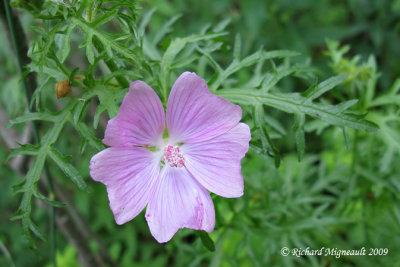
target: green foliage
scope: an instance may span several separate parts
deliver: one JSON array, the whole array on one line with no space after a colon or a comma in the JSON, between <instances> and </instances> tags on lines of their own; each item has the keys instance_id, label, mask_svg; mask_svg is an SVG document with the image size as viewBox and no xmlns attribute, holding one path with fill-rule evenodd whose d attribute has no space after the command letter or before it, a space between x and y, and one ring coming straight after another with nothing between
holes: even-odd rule
<instances>
[{"instance_id":1,"label":"green foliage","mask_svg":"<svg viewBox=\"0 0 400 267\"><path fill-rule=\"evenodd\" d=\"M69 245L63 250L65 251L59 251L56 256L57 258L57 262L59 266L80 266L77 260L77 255L76 251L73 246ZM45 266L47 267L51 267L53 265L49 264Z\"/></svg>"},{"instance_id":2,"label":"green foliage","mask_svg":"<svg viewBox=\"0 0 400 267\"><path fill-rule=\"evenodd\" d=\"M8 126L17 126L33 120L40 123L40 142L36 144L22 144L10 152L9 159L17 155L32 156L32 162L23 181L13 187L14 193L23 194L12 220L21 220L24 234L34 244L31 234L45 240L43 219L35 213L33 198L37 198L57 208L66 205L38 192L38 182L47 165L58 182L73 192L74 202L90 223L91 228L102 235L112 259L122 266L139 265L165 265L172 262L176 265L251 266L294 266L299 265L324 266L330 264L325 258L309 257L281 257L280 247L334 247L358 249L362 247L389 247L392 257L345 257L349 265L382 265L398 262L399 257L393 253L400 248L400 242L391 239L400 222L398 166L400 147L400 78L388 89L380 87L377 61L372 54L366 61L362 56L346 56L353 46L342 46L336 41L327 41L324 60L318 53L318 65L303 58L313 55L315 46L324 46L325 37L338 39L352 37L365 31L361 24L348 28L336 23L341 14L348 14L342 2L335 9L333 1L304 1L294 4L289 1L267 1L270 5L253 1L239 1L237 5L228 1L207 1L214 9L197 8L194 0L191 12L204 12L201 18L213 24L186 25L187 18L175 12L171 2L149 1L160 8L140 13L137 2L124 0L42 1L13 1L13 6L28 10L32 17L32 39L29 52L32 62L27 68L38 75L38 85L29 104L37 110L14 117L22 111L23 101L17 90L9 90L11 85L15 86L16 76L11 77L2 94L10 93L11 102L4 107L12 117ZM243 120L251 126L252 138L249 153L243 161L245 196L239 199L213 198L216 211L216 230L210 234L183 229L165 246L155 244L141 214L133 222L117 228L107 205L107 194L103 186L91 181L88 174L89 159L96 152L105 148L100 139L104 134L105 120L116 116L130 81L141 79L153 87L165 104L174 80L185 70L194 71L206 80L212 92L240 105L243 110ZM60 263L76 264L76 251L69 245L62 244L64 248L56 253ZM56 84L67 79L72 87L72 96L57 100L54 91ZM325 10L328 15L315 18L322 26L314 31L308 29L315 27L314 17L307 16L294 25L292 15L309 10L311 15ZM243 31L235 12L239 8L245 25L253 25L248 32ZM355 11L355 1L351 1L351 10L362 19L371 11ZM258 44L267 44L267 48L294 49L304 52L302 57L295 51L263 49ZM375 33L373 48L380 47L380 30ZM222 19L220 12L230 9L231 18ZM329 258L335 266L341 263L341 259ZM176 8L184 6L186 1L176 1ZM386 8L377 6L374 11L378 13ZM384 84L392 81L384 74ZM270 22L265 29L259 27L265 22ZM270 35L259 34L269 29ZM386 52L380 51L380 56L386 57ZM287 30L289 34L279 38Z\"/></svg>"}]
</instances>

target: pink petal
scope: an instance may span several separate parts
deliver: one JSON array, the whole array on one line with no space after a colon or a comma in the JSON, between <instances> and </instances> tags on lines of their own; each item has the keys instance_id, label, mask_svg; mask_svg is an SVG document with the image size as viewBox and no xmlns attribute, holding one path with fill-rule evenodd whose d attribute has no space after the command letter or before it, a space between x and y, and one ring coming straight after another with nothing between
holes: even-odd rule
<instances>
[{"instance_id":1,"label":"pink petal","mask_svg":"<svg viewBox=\"0 0 400 267\"><path fill-rule=\"evenodd\" d=\"M242 111L240 107L231 103L225 99L210 93L205 81L196 75L195 73L185 72L178 78L173 87L170 94L167 105L167 125L171 143L190 142L198 142L210 139L226 132L236 125L241 118Z\"/></svg>"},{"instance_id":2,"label":"pink petal","mask_svg":"<svg viewBox=\"0 0 400 267\"><path fill-rule=\"evenodd\" d=\"M150 230L155 239L160 243L169 241L178 229L185 227L198 230L204 230L210 233L213 229L215 224L215 218L214 207L209 193L189 174L185 168L179 168L166 166L161 170L159 182L155 191L147 206L146 217Z\"/></svg>"},{"instance_id":3,"label":"pink petal","mask_svg":"<svg viewBox=\"0 0 400 267\"><path fill-rule=\"evenodd\" d=\"M154 190L154 185L159 175L160 166L159 164L161 156L147 149L138 147L113 147L103 150L92 157L90 164L90 174L93 179L106 185L111 209L113 213L117 224L123 224L137 216L144 208L148 202L150 196Z\"/></svg>"},{"instance_id":4,"label":"pink petal","mask_svg":"<svg viewBox=\"0 0 400 267\"><path fill-rule=\"evenodd\" d=\"M251 136L249 127L245 123L240 123L226 133L209 140L197 143L183 144L182 149L184 155L185 165L188 170L199 183L210 191L224 197L240 197L243 193L243 179L241 173L241 161L248 149Z\"/></svg>"},{"instance_id":5,"label":"pink petal","mask_svg":"<svg viewBox=\"0 0 400 267\"><path fill-rule=\"evenodd\" d=\"M162 104L159 98L152 88L142 81L136 81L130 84L130 89L123 101L119 111L119 114L108 122L103 141L106 145L110 146L119 147L137 145L142 146L146 145L151 146L155 146L161 142L164 130L165 122L165 116Z\"/></svg>"}]
</instances>

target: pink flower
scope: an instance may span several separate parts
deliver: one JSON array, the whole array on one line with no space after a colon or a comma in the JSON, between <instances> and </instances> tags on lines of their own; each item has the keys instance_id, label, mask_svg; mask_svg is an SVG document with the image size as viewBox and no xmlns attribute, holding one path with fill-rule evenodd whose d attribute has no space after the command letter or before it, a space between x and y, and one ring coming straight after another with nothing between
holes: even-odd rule
<instances>
[{"instance_id":1,"label":"pink flower","mask_svg":"<svg viewBox=\"0 0 400 267\"><path fill-rule=\"evenodd\" d=\"M151 87L141 81L131 83L129 91L123 101L117 116L108 122L103 142L110 147L93 156L90 163L90 173L93 179L106 185L111 208L117 224L123 224L133 219L147 206L145 216L151 232L158 242L168 242L177 231L183 227L211 232L215 224L215 215L213 203L207 190L224 197L232 198L243 196L243 181L240 161L248 150L251 137L249 127L240 121L242 114L241 108L218 96L211 94L204 80L193 73L185 72L176 81L171 91L167 104L166 121L169 139L163 139L165 124L165 115L161 101Z\"/></svg>"}]
</instances>

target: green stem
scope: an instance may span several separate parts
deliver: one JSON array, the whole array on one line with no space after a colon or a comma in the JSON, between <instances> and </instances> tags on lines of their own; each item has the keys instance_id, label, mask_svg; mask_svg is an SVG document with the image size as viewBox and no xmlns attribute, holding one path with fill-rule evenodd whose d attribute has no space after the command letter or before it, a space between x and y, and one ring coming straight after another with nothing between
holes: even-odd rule
<instances>
[{"instance_id":1,"label":"green stem","mask_svg":"<svg viewBox=\"0 0 400 267\"><path fill-rule=\"evenodd\" d=\"M15 52L17 60L17 67L21 76L23 72L23 64L21 59L20 50L19 44L17 40L17 34L15 29L9 2L8 0L3 0L7 21L11 37L12 42ZM51 255L53 266L57 266L55 254L56 249L55 228L55 214L54 207L50 205L49 223L50 221L50 237ZM54 197L54 191L52 181L47 166L45 166L44 171L48 186L51 200ZM27 79L25 77L22 81L25 92L27 103L28 110L31 112L30 105L32 92L29 92L28 87ZM32 121L32 126L35 143L39 143L40 141L37 125L35 121Z\"/></svg>"}]
</instances>

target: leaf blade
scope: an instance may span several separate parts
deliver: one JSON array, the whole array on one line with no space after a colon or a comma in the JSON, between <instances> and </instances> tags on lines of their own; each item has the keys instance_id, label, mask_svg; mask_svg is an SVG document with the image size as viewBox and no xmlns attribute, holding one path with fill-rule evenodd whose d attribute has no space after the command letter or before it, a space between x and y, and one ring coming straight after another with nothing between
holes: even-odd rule
<instances>
[{"instance_id":1,"label":"leaf blade","mask_svg":"<svg viewBox=\"0 0 400 267\"><path fill-rule=\"evenodd\" d=\"M82 190L87 191L87 187L86 183L83 178L75 167L67 161L66 157L59 151L53 147L49 149L49 155L52 159L64 173L67 176Z\"/></svg>"}]
</instances>

